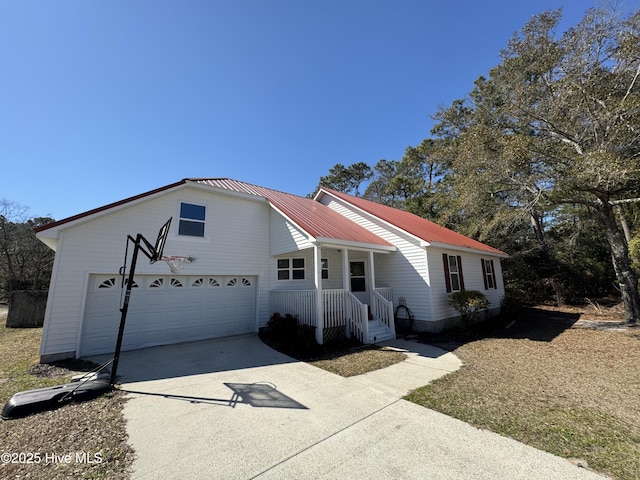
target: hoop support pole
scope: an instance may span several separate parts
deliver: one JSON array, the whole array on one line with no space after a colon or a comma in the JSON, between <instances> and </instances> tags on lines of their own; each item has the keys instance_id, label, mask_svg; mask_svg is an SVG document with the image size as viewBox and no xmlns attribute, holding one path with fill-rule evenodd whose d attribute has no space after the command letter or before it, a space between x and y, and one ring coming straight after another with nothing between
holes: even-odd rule
<instances>
[{"instance_id":1,"label":"hoop support pole","mask_svg":"<svg viewBox=\"0 0 640 480\"><path fill-rule=\"evenodd\" d=\"M111 371L110 382L111 386L115 386L117 371L121 349L124 331L127 315L132 286L134 281L134 275L139 251L141 251L149 258L151 258L150 254L142 247L141 242L148 243L141 234L137 234L136 238L128 236L128 241L133 241L134 247L128 279L126 287L124 302L120 310L121 316L113 362Z\"/></svg>"}]
</instances>

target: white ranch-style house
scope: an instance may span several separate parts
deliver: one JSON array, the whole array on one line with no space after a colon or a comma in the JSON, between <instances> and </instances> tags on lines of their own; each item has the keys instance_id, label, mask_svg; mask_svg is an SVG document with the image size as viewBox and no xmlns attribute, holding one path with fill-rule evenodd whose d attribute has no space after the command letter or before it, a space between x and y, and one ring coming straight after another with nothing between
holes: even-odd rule
<instances>
[{"instance_id":1,"label":"white ranch-style house","mask_svg":"<svg viewBox=\"0 0 640 480\"><path fill-rule=\"evenodd\" d=\"M178 274L173 274L164 262L147 263L142 255L137 263L122 350L256 332L266 323L273 312L293 314L302 323L315 326L318 343L338 332L370 344L395 337L394 311L401 300L413 312L415 330L439 331L453 324L458 315L447 303L449 293L465 289L482 291L490 302L488 314L498 311L505 291L500 260L507 254L409 213L323 187L310 199L230 179L220 178L200 179L190 178L40 227L36 236L56 252L45 316L40 353L42 361L114 352L119 323L122 294L120 268L123 263L127 236L140 233L150 240L169 217L173 218L163 254L196 257Z\"/></svg>"}]
</instances>

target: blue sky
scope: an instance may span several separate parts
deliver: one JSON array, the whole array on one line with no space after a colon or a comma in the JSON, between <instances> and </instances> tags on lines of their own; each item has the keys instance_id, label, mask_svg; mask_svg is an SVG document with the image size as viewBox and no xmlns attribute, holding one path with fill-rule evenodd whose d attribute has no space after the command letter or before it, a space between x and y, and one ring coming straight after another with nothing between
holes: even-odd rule
<instances>
[{"instance_id":1,"label":"blue sky","mask_svg":"<svg viewBox=\"0 0 640 480\"><path fill-rule=\"evenodd\" d=\"M419 144L429 134L436 109L466 95L472 89L474 80L499 62L499 51L533 14L563 6L564 27L577 23L593 2L582 0L472 0L450 1L412 0L328 0L321 2L298 0L78 0L20 1L0 0L0 163L1 167L0 198L29 207L29 214L60 219L190 177L229 177L301 195L309 194L333 165L400 159L407 146Z\"/></svg>"}]
</instances>

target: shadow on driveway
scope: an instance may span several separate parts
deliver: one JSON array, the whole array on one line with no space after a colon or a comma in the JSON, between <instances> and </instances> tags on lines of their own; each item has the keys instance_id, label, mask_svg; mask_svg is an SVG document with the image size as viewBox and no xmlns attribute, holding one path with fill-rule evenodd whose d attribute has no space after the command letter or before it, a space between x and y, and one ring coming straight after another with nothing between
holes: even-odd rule
<instances>
[{"instance_id":1,"label":"shadow on driveway","mask_svg":"<svg viewBox=\"0 0 640 480\"><path fill-rule=\"evenodd\" d=\"M145 392L128 389L120 389L121 391L132 394L145 395L164 398L168 400L173 400L184 401L193 404L208 404L226 406L234 408L239 404L246 404L253 407L262 408L277 408L308 409L307 407L278 391L274 385L267 382L261 382L257 383L224 383L233 393L230 399L204 397L163 393Z\"/></svg>"},{"instance_id":2,"label":"shadow on driveway","mask_svg":"<svg viewBox=\"0 0 640 480\"><path fill-rule=\"evenodd\" d=\"M272 349L263 343L256 335L252 334L153 347L121 352L117 375L118 381L122 383L131 383L191 376L217 372L238 370L271 365L279 365L297 361ZM97 363L103 363L113 355L101 355L87 358Z\"/></svg>"}]
</instances>

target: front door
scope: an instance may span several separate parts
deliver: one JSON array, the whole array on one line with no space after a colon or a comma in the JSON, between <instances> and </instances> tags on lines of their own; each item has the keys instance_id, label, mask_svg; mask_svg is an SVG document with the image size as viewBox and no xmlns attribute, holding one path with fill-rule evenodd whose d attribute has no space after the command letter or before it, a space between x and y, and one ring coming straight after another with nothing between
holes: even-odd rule
<instances>
[{"instance_id":1,"label":"front door","mask_svg":"<svg viewBox=\"0 0 640 480\"><path fill-rule=\"evenodd\" d=\"M367 286L365 263L364 261L354 261L350 263L350 291L363 303L369 304L369 296Z\"/></svg>"}]
</instances>

